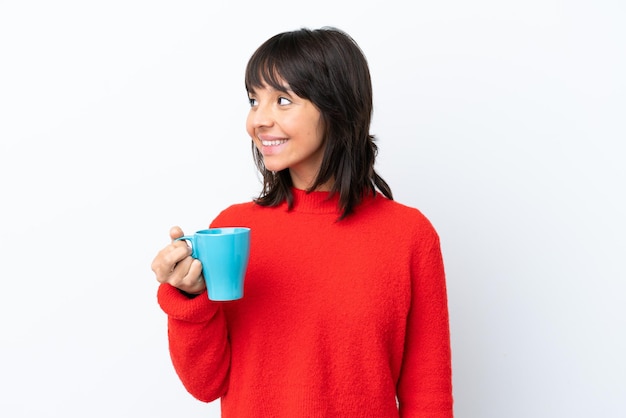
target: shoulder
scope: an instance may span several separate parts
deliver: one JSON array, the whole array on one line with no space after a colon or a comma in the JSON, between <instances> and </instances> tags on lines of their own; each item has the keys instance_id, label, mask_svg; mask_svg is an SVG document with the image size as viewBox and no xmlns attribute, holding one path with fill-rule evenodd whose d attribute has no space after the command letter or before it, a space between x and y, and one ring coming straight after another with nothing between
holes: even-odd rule
<instances>
[{"instance_id":1,"label":"shoulder","mask_svg":"<svg viewBox=\"0 0 626 418\"><path fill-rule=\"evenodd\" d=\"M253 215L253 213L258 207L258 205L250 200L249 202L237 203L231 205L221 211L211 223L211 227L241 226L246 219Z\"/></svg>"},{"instance_id":2,"label":"shoulder","mask_svg":"<svg viewBox=\"0 0 626 418\"><path fill-rule=\"evenodd\" d=\"M430 220L427 217L420 209L387 198L381 194L377 194L368 206L370 210L383 216L392 216L400 222L414 224L423 224L432 227Z\"/></svg>"},{"instance_id":3,"label":"shoulder","mask_svg":"<svg viewBox=\"0 0 626 418\"><path fill-rule=\"evenodd\" d=\"M386 230L390 231L392 230L400 236L412 237L413 240L423 241L424 240L437 242L439 239L437 232L430 220L420 209L387 198L380 194L377 195L361 208L362 212L361 215L368 218L375 219L377 224L384 225Z\"/></svg>"}]
</instances>

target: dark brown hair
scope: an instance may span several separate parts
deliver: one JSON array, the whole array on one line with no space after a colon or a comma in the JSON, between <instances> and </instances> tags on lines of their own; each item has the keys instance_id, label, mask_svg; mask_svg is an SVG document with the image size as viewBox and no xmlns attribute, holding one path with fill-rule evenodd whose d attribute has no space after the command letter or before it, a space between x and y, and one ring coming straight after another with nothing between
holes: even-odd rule
<instances>
[{"instance_id":1,"label":"dark brown hair","mask_svg":"<svg viewBox=\"0 0 626 418\"><path fill-rule=\"evenodd\" d=\"M320 112L324 127L325 151L319 172L308 192L334 179L331 194L339 193L339 207L342 219L351 214L366 194L374 194L377 189L388 198L393 199L390 187L374 170L375 159L378 151L374 136L369 133L373 107L371 78L366 58L360 48L350 36L337 28L326 27L314 30L304 28L275 35L262 44L249 59L245 74L245 86L248 93L266 84L278 90L285 91L284 81L296 95L312 102ZM261 152L252 144L254 160L263 178L263 189L255 202L264 206L276 206L287 200L289 209L293 206L292 183L288 168L275 173L265 169Z\"/></svg>"}]
</instances>

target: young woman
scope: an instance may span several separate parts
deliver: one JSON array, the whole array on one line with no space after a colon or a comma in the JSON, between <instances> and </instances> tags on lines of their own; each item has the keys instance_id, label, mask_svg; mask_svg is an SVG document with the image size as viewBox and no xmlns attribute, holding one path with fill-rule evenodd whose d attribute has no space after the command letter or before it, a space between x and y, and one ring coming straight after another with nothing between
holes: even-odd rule
<instances>
[{"instance_id":1,"label":"young woman","mask_svg":"<svg viewBox=\"0 0 626 418\"><path fill-rule=\"evenodd\" d=\"M229 206L212 221L210 227L241 226L251 227L251 248L243 298L233 302L212 302L206 297L200 262L190 257L190 250L184 242L174 241L158 253L151 265L159 285L158 300L167 317L171 360L185 388L198 399L207 402L220 398L223 418L272 417L298 418L303 417L452 417L451 359L446 287L438 234L422 212L393 201L390 188L374 169L377 148L369 131L372 112L372 87L366 59L353 39L339 29L325 28L315 30L304 29L278 34L261 45L248 61L245 79L251 109L245 125L252 142L254 158L263 178L263 189L255 201ZM184 233L176 226L169 231L172 241Z\"/></svg>"}]
</instances>

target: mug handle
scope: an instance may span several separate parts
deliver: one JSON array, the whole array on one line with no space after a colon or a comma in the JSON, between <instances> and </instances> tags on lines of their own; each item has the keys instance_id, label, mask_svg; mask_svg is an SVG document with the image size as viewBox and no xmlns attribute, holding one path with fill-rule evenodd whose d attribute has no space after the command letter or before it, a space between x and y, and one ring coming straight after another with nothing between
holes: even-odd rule
<instances>
[{"instance_id":1,"label":"mug handle","mask_svg":"<svg viewBox=\"0 0 626 418\"><path fill-rule=\"evenodd\" d=\"M194 236L192 235L185 235L174 240L177 241L185 240L187 241L191 244L192 250L192 255L190 255L194 258L197 258L196 249L195 250L194 240Z\"/></svg>"}]
</instances>

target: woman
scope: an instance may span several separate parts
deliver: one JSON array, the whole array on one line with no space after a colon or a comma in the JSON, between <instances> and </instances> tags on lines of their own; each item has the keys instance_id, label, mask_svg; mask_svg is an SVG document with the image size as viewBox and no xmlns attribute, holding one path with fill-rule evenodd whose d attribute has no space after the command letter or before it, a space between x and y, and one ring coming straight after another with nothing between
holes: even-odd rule
<instances>
[{"instance_id":1,"label":"woman","mask_svg":"<svg viewBox=\"0 0 626 418\"><path fill-rule=\"evenodd\" d=\"M212 221L210 227L241 226L251 227L251 249L243 299L231 302L212 302L206 297L200 262L191 258L187 244L173 240L184 234L177 226L170 230L172 243L158 253L151 266L159 283L158 302L168 316L168 333L172 362L185 388L199 400L209 402L221 397L222 417L375 417L452 417L450 342L445 277L438 236L429 221L416 209L394 202L389 186L374 170L377 148L369 131L372 112L372 87L366 59L353 39L338 29L324 28L316 30L301 29L276 35L260 46L247 63L245 82L251 107L246 123L256 163L263 177L263 188L257 200L228 207Z\"/></svg>"}]
</instances>

